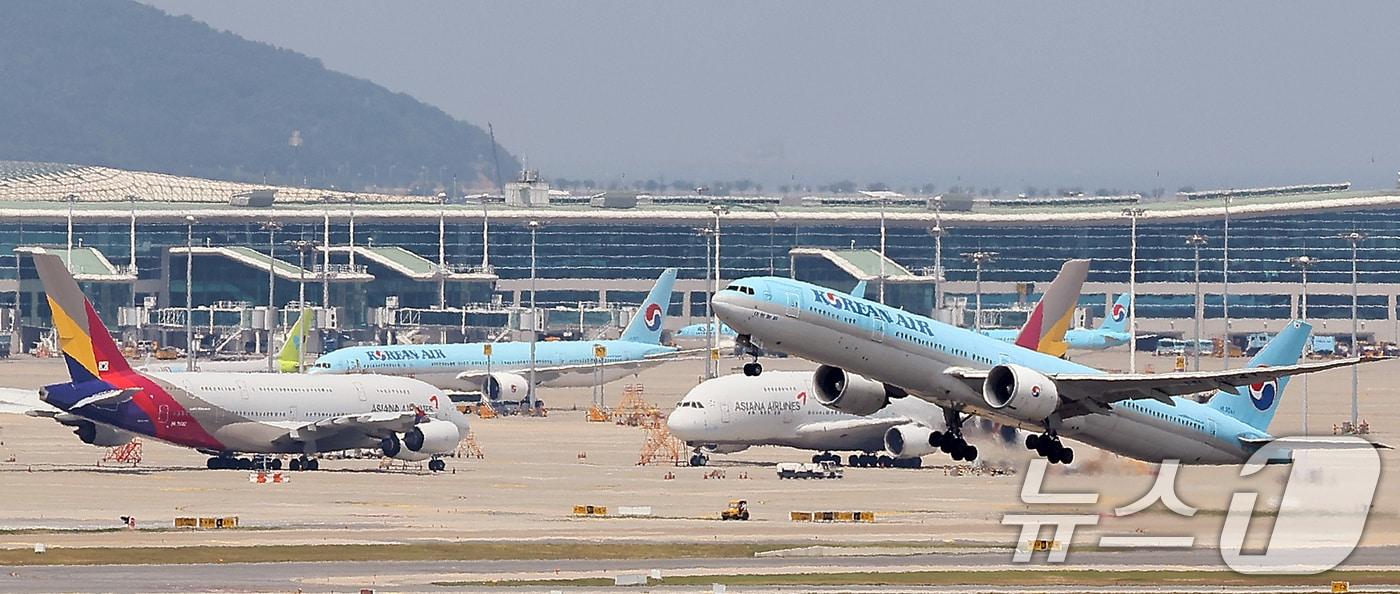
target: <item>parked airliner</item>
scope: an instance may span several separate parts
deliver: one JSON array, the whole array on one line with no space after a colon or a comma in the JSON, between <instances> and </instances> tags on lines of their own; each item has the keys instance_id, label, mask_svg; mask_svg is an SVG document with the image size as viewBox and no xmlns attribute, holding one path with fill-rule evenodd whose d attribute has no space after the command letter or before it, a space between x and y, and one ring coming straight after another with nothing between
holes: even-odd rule
<instances>
[{"instance_id":1,"label":"parked airliner","mask_svg":"<svg viewBox=\"0 0 1400 594\"><path fill-rule=\"evenodd\" d=\"M1084 350L1103 350L1123 345L1129 342L1129 334L1127 327L1129 294L1123 293L1114 303L1098 328L1076 328L1066 331L1064 339L1069 349ZM1015 342L1021 330L1007 329L988 329L981 332L986 335L1007 342Z\"/></svg>"},{"instance_id":2,"label":"parked airliner","mask_svg":"<svg viewBox=\"0 0 1400 594\"><path fill-rule=\"evenodd\" d=\"M1311 326L1295 320L1244 370L1109 375L1099 370L808 283L777 277L755 277L736 280L712 298L718 317L739 332L738 344L781 350L823 364L814 372L813 387L821 404L857 415L871 415L898 398L913 395L943 406L951 437L949 448L956 458L976 459L961 432L962 423L972 413L1041 433L1026 437L1026 445L1053 462L1071 463L1075 454L1059 440L1064 435L1121 454L1148 461L1175 459L1188 463L1211 464L1240 463L1273 438L1266 432L1289 376L1359 363L1354 359L1297 365ZM1179 396L1224 388L1205 406ZM751 371L762 372L756 360Z\"/></svg>"},{"instance_id":3,"label":"parked airliner","mask_svg":"<svg viewBox=\"0 0 1400 594\"><path fill-rule=\"evenodd\" d=\"M523 401L531 393L527 377L531 362L529 342L507 342L347 347L322 355L307 371L315 375L348 374L378 374L416 378L443 389L466 392L479 391L490 400ZM604 384L634 374L642 368L663 362L677 355L678 349L660 344L661 332L677 271L671 267L664 271L618 340L541 342L536 343L536 378L541 387L576 387L593 385L595 368ZM600 362L595 356L595 346L606 347L606 357ZM491 347L491 357L486 355L486 345Z\"/></svg>"},{"instance_id":4,"label":"parked airliner","mask_svg":"<svg viewBox=\"0 0 1400 594\"><path fill-rule=\"evenodd\" d=\"M114 430L153 438L210 454L208 468L252 468L254 460L237 454L299 454L290 468L314 470L319 466L314 453L376 447L387 456L408 460L430 460L429 469L439 471L446 467L440 456L454 451L467 433L467 420L434 386L413 379L384 376L316 377L298 374L206 372L169 373L136 371L129 366L94 309L57 254L40 252L32 255L47 298L71 382L45 386L39 393L42 401L72 416L79 425L77 434ZM275 468L281 461L267 461Z\"/></svg>"},{"instance_id":5,"label":"parked airliner","mask_svg":"<svg viewBox=\"0 0 1400 594\"><path fill-rule=\"evenodd\" d=\"M853 451L847 462L852 466L881 466L918 467L922 456L936 452L938 448L929 445L931 433L944 429L943 413L936 405L914 398L895 400L887 407L869 416L858 416L824 407L816 401L811 372L789 371L772 371L754 378L736 374L705 381L688 392L666 419L671 433L694 449L690 462L692 466L705 465L709 453L735 453L753 446L782 446L820 452L812 458L813 462L839 461L832 451Z\"/></svg>"}]
</instances>

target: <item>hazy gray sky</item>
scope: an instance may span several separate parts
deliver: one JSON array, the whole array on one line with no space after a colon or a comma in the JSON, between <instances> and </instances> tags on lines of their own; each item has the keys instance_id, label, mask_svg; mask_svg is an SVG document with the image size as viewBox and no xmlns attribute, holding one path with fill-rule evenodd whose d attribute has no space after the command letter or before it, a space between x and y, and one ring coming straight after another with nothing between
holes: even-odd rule
<instances>
[{"instance_id":1,"label":"hazy gray sky","mask_svg":"<svg viewBox=\"0 0 1400 594\"><path fill-rule=\"evenodd\" d=\"M1029 184L1123 188L1248 186L1349 180L1363 187L1393 187L1400 162L1400 3L1161 2L831 3L791 2L453 2L152 0L148 3L242 35L318 57L329 67L405 92L483 127L493 122L498 140L550 177L731 179L748 177L773 186L793 178L819 184L849 178L858 182L972 184L1014 192Z\"/></svg>"}]
</instances>

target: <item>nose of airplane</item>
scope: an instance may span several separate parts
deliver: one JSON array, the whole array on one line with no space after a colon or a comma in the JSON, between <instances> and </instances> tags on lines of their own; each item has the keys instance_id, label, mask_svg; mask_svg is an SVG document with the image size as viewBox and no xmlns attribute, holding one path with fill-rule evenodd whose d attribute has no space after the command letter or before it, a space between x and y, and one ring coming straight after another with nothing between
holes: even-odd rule
<instances>
[{"instance_id":1,"label":"nose of airplane","mask_svg":"<svg viewBox=\"0 0 1400 594\"><path fill-rule=\"evenodd\" d=\"M721 291L713 296L711 300L712 308L717 316L723 320L732 327L734 324L739 312L740 306L739 302L741 295L732 291Z\"/></svg>"},{"instance_id":2,"label":"nose of airplane","mask_svg":"<svg viewBox=\"0 0 1400 594\"><path fill-rule=\"evenodd\" d=\"M694 434L699 424L699 420L694 409L678 407L669 414L667 418L667 428L673 435L683 440Z\"/></svg>"}]
</instances>

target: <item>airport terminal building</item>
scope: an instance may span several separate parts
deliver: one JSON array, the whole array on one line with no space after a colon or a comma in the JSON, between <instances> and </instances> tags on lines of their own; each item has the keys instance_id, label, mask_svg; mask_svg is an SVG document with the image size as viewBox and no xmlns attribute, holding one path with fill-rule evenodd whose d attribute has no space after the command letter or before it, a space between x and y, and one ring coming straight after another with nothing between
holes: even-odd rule
<instances>
[{"instance_id":1,"label":"airport terminal building","mask_svg":"<svg viewBox=\"0 0 1400 594\"><path fill-rule=\"evenodd\" d=\"M548 317L549 325L616 325L666 266L681 269L668 326L684 325L704 315L714 237L718 237L718 274L725 280L754 275L790 276L846 290L859 278L893 305L928 314L941 294L944 306L972 303L978 272L967 253L995 252L980 270L984 308L1003 308L1023 299L1030 283L1048 283L1066 258L1094 260L1082 302L1095 317L1129 282L1135 212L1140 330L1188 335L1198 306L1210 335L1224 331L1225 241L1228 220L1230 330L1234 335L1278 329L1281 320L1301 314L1302 275L1290 258L1309 255L1308 314L1324 335L1350 332L1353 244L1341 236L1357 231L1366 234L1354 249L1362 335L1387 342L1397 339L1397 296L1400 292L1400 192L1354 191L1344 184L1198 193L1151 200L1136 196L999 199L864 193L848 196L576 196L553 192L532 177L508 186L504 196L403 196L264 186L86 166L0 162L0 328L28 347L50 324L27 251L45 249L62 253L105 317L128 329L183 327L187 263L191 270L196 324L216 330L265 328L268 301L281 310L304 294L307 303L334 311L321 325L346 330L415 325L460 327L461 335L511 324L513 307L528 303L533 249L539 305L574 309ZM1196 301L1197 252L1203 297Z\"/></svg>"}]
</instances>

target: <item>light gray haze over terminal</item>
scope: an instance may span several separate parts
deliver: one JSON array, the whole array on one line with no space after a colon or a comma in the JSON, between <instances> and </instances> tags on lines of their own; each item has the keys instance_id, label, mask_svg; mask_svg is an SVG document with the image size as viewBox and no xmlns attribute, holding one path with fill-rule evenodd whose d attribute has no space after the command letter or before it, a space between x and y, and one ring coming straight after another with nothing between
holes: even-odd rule
<instances>
[{"instance_id":1,"label":"light gray haze over terminal","mask_svg":"<svg viewBox=\"0 0 1400 594\"><path fill-rule=\"evenodd\" d=\"M1393 187L1400 164L1400 3L1137 3L1000 2L996 3L620 2L331 2L151 0L150 5L320 59L329 67L416 97L482 127L492 122L499 141L550 177L701 180L751 178L771 188L790 182L818 184L848 179L861 183L968 185L1014 193L1028 185L1141 190L1351 181L1359 187Z\"/></svg>"}]
</instances>

